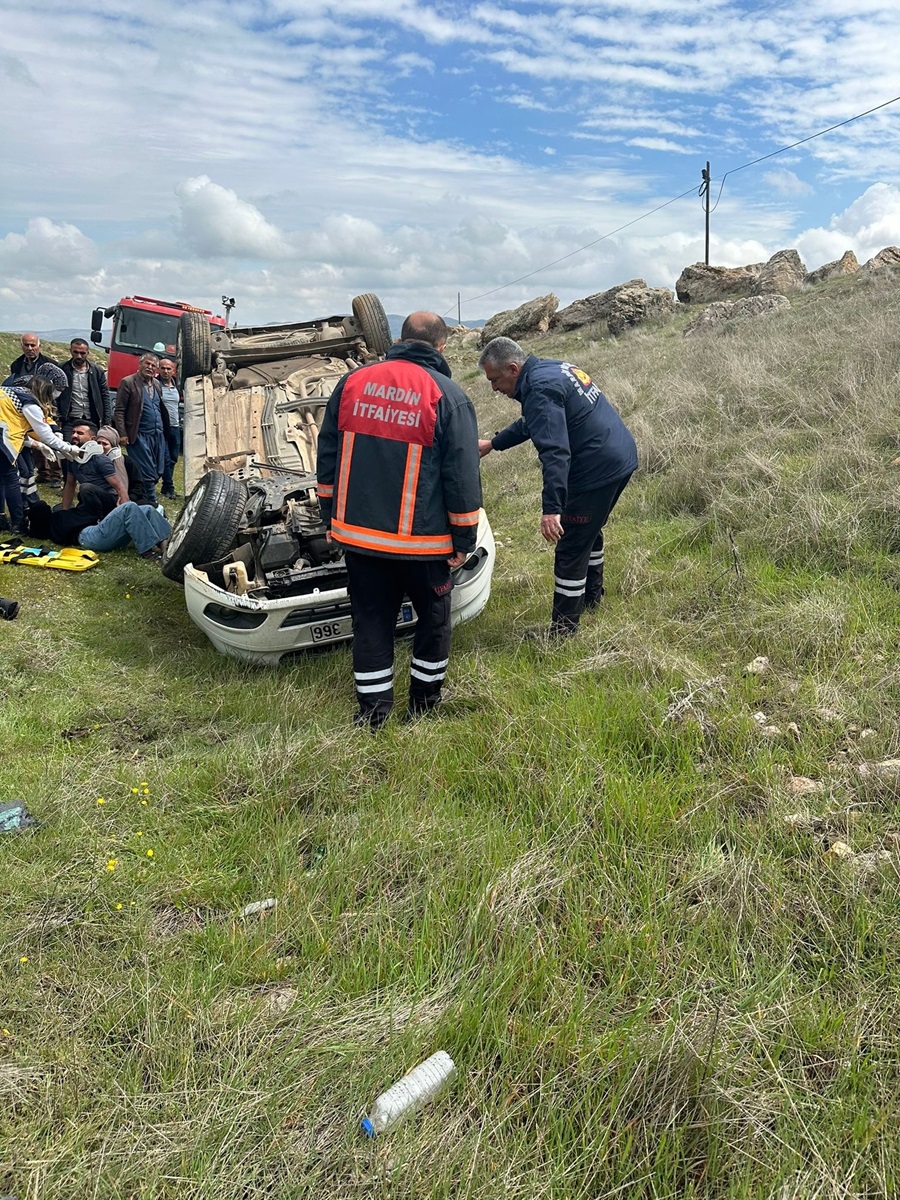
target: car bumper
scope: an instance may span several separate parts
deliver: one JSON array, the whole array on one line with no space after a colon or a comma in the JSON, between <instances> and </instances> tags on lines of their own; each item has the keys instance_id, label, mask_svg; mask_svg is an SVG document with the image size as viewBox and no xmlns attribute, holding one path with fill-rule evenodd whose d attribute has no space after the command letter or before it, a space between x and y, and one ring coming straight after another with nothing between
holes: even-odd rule
<instances>
[{"instance_id":1,"label":"car bumper","mask_svg":"<svg viewBox=\"0 0 900 1200\"><path fill-rule=\"evenodd\" d=\"M283 658L320 647L339 644L353 638L349 597L345 587L305 595L267 600L229 592L212 583L204 572L189 564L184 571L185 597L190 618L222 654L260 666L276 666ZM482 611L489 597L495 554L495 543L487 517L481 510L476 548L465 564L453 573L454 587L451 596L451 619L453 624L472 619ZM398 616L397 633L413 631L416 621L415 610L405 601Z\"/></svg>"}]
</instances>

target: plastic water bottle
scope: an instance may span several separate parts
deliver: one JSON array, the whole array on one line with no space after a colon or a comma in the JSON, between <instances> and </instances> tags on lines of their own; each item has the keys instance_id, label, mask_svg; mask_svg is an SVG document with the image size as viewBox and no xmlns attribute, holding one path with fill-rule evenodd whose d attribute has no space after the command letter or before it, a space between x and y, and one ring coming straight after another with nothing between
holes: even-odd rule
<instances>
[{"instance_id":1,"label":"plastic water bottle","mask_svg":"<svg viewBox=\"0 0 900 1200\"><path fill-rule=\"evenodd\" d=\"M445 1051L438 1051L416 1067L377 1098L368 1117L360 1125L368 1137L373 1138L393 1125L406 1113L414 1111L432 1099L456 1072L455 1063Z\"/></svg>"}]
</instances>

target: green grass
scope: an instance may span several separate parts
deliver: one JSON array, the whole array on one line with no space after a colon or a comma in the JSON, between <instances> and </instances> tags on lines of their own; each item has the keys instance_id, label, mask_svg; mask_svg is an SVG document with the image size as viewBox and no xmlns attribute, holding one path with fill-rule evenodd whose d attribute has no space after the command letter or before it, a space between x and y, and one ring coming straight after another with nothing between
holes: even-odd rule
<instances>
[{"instance_id":1,"label":"green grass","mask_svg":"<svg viewBox=\"0 0 900 1200\"><path fill-rule=\"evenodd\" d=\"M545 337L532 348L591 369L639 434L644 472L631 483L608 529L608 597L574 642L545 655L521 640L522 629L547 620L553 561L538 537L540 475L529 446L484 461L485 498L499 544L493 597L482 617L455 632L447 705L441 719L411 727L391 723L377 739L353 730L350 658L346 648L257 673L217 655L188 620L179 590L131 552L112 554L83 576L0 566L0 593L22 601L20 619L1 628L0 800L20 796L45 823L38 832L0 840L0 1189L46 1200L83 1196L235 1200L269 1197L614 1197L773 1200L892 1197L898 1193L899 775L858 766L898 757L897 403L898 298L892 282L818 289L779 318L706 339L683 339L675 326L614 340ZM459 1078L436 1104L373 1143L360 1138L357 1123L379 1091L438 1047L455 1057ZM479 379L472 352L453 361L488 433L515 411ZM888 849L890 860L837 859L825 852L839 838L859 853ZM238 921L242 905L271 895L277 909ZM744 674L755 655L770 657L769 675ZM813 778L821 790L796 795L794 776ZM755 712L782 731L764 736ZM397 646L402 680L410 649Z\"/></svg>"},{"instance_id":2,"label":"green grass","mask_svg":"<svg viewBox=\"0 0 900 1200\"><path fill-rule=\"evenodd\" d=\"M22 354L21 334L0 333L0 379L6 378L8 371L9 364ZM61 364L70 359L69 344L47 341L41 341L41 352L52 360ZM108 356L91 346L90 360L101 366L105 369Z\"/></svg>"}]
</instances>

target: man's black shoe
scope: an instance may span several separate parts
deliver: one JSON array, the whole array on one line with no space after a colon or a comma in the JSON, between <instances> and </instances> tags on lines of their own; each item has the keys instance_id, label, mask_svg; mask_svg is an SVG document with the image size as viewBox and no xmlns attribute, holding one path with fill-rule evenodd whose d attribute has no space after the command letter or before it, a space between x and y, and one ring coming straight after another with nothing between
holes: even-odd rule
<instances>
[{"instance_id":1,"label":"man's black shoe","mask_svg":"<svg viewBox=\"0 0 900 1200\"><path fill-rule=\"evenodd\" d=\"M404 723L412 723L435 714L440 706L441 698L439 697L429 702L413 700L410 700L404 718Z\"/></svg>"},{"instance_id":2,"label":"man's black shoe","mask_svg":"<svg viewBox=\"0 0 900 1200\"><path fill-rule=\"evenodd\" d=\"M542 649L551 649L562 644L577 633L577 628L567 629L555 626L543 629L531 629L524 632L522 640L526 643L535 645Z\"/></svg>"},{"instance_id":3,"label":"man's black shoe","mask_svg":"<svg viewBox=\"0 0 900 1200\"><path fill-rule=\"evenodd\" d=\"M366 709L360 708L353 718L353 727L364 729L369 729L373 734L379 731L386 722L390 714L387 712L375 709Z\"/></svg>"}]
</instances>

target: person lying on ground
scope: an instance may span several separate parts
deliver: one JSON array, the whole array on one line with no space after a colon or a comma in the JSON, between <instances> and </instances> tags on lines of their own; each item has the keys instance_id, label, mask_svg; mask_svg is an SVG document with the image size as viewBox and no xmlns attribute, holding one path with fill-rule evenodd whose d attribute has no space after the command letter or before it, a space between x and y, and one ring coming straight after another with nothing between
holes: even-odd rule
<instances>
[{"instance_id":1,"label":"person lying on ground","mask_svg":"<svg viewBox=\"0 0 900 1200\"><path fill-rule=\"evenodd\" d=\"M79 460L70 463L66 477L62 498L61 507L66 510L72 507L77 487L79 507L95 514L99 521L117 506L126 503L129 498L127 487L122 484L115 466L105 453L96 438L96 427L86 421L74 423L71 433L72 442L82 450Z\"/></svg>"},{"instance_id":2,"label":"person lying on ground","mask_svg":"<svg viewBox=\"0 0 900 1200\"><path fill-rule=\"evenodd\" d=\"M68 509L52 509L44 501L31 507L29 518L31 536L41 539L48 539L60 545L73 545L98 552L106 552L124 548L133 542L137 551L142 558L153 561L160 561L168 538L171 533L171 526L155 507L125 500L100 520L80 506Z\"/></svg>"}]
</instances>

